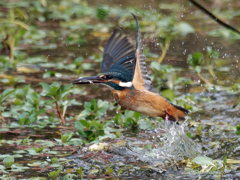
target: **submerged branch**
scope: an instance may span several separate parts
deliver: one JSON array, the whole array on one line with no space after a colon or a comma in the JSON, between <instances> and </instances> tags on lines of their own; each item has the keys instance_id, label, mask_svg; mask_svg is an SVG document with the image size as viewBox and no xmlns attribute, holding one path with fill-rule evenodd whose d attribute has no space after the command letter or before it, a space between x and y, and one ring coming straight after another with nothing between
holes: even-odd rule
<instances>
[{"instance_id":1,"label":"submerged branch","mask_svg":"<svg viewBox=\"0 0 240 180\"><path fill-rule=\"evenodd\" d=\"M222 20L218 18L218 17L213 14L203 6L194 0L188 0L198 8L204 12L204 13L208 15L214 20L218 23L226 28L231 30L235 32L240 35L240 31L232 26L228 24Z\"/></svg>"}]
</instances>

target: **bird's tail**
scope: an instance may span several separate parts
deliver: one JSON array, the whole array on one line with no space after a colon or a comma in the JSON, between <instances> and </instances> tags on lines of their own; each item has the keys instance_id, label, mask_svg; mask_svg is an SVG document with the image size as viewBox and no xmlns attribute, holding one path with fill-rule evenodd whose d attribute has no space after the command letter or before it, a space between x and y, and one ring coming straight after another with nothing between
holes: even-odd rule
<instances>
[{"instance_id":1,"label":"bird's tail","mask_svg":"<svg viewBox=\"0 0 240 180\"><path fill-rule=\"evenodd\" d=\"M172 109L166 110L166 114L168 115L168 120L172 121L185 120L185 116L190 112L188 110L182 107L175 105L171 103L172 107L170 108Z\"/></svg>"}]
</instances>

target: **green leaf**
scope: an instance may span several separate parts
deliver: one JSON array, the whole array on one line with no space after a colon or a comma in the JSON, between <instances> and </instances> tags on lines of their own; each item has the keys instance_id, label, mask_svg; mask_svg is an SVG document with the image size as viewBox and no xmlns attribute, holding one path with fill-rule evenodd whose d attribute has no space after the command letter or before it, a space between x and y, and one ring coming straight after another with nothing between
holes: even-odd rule
<instances>
[{"instance_id":1,"label":"green leaf","mask_svg":"<svg viewBox=\"0 0 240 180\"><path fill-rule=\"evenodd\" d=\"M62 164L58 169L57 171L52 171L48 174L49 178L51 178L53 180L57 180L57 179L59 175L62 170Z\"/></svg>"},{"instance_id":2,"label":"green leaf","mask_svg":"<svg viewBox=\"0 0 240 180\"><path fill-rule=\"evenodd\" d=\"M174 91L170 89L166 89L168 90L163 90L161 95L167 99L172 102L174 101L175 95Z\"/></svg>"},{"instance_id":3,"label":"green leaf","mask_svg":"<svg viewBox=\"0 0 240 180\"><path fill-rule=\"evenodd\" d=\"M85 120L80 120L75 122L75 126L78 131L79 134L87 138L89 138L90 135L91 137L93 133L92 131L88 132L85 130L89 130L90 126L90 124Z\"/></svg>"},{"instance_id":4,"label":"green leaf","mask_svg":"<svg viewBox=\"0 0 240 180\"><path fill-rule=\"evenodd\" d=\"M236 134L239 135L240 135L240 125L237 125L236 128Z\"/></svg>"},{"instance_id":5,"label":"green leaf","mask_svg":"<svg viewBox=\"0 0 240 180\"><path fill-rule=\"evenodd\" d=\"M57 100L60 100L60 98L59 98L61 94L61 88L60 90L61 84L60 82L55 82L51 84L50 87L50 92L45 95L48 96L53 97Z\"/></svg>"},{"instance_id":6,"label":"green leaf","mask_svg":"<svg viewBox=\"0 0 240 180\"><path fill-rule=\"evenodd\" d=\"M88 129L90 128L90 124L85 120L79 120L79 121L82 125L84 127Z\"/></svg>"},{"instance_id":7,"label":"green leaf","mask_svg":"<svg viewBox=\"0 0 240 180\"><path fill-rule=\"evenodd\" d=\"M146 145L145 144L144 149L149 150L153 149L152 148L152 145Z\"/></svg>"},{"instance_id":8,"label":"green leaf","mask_svg":"<svg viewBox=\"0 0 240 180\"><path fill-rule=\"evenodd\" d=\"M91 109L95 111L97 110L97 106L96 101L95 99L91 99Z\"/></svg>"},{"instance_id":9,"label":"green leaf","mask_svg":"<svg viewBox=\"0 0 240 180\"><path fill-rule=\"evenodd\" d=\"M104 130L100 129L102 130L96 130L96 135L99 136L104 136L105 135Z\"/></svg>"},{"instance_id":10,"label":"green leaf","mask_svg":"<svg viewBox=\"0 0 240 180\"><path fill-rule=\"evenodd\" d=\"M83 131L84 126L79 122L81 121L76 121L75 123L75 127L77 130L79 134L80 135L84 136L84 129Z\"/></svg>"},{"instance_id":11,"label":"green leaf","mask_svg":"<svg viewBox=\"0 0 240 180\"><path fill-rule=\"evenodd\" d=\"M34 149L36 153L38 153L42 152L42 150L46 147L42 146L41 148L33 147L33 149Z\"/></svg>"},{"instance_id":12,"label":"green leaf","mask_svg":"<svg viewBox=\"0 0 240 180\"><path fill-rule=\"evenodd\" d=\"M68 85L64 85L61 89L61 94L59 100L63 99L68 93L71 93L72 84L66 84Z\"/></svg>"},{"instance_id":13,"label":"green leaf","mask_svg":"<svg viewBox=\"0 0 240 180\"><path fill-rule=\"evenodd\" d=\"M200 66L204 64L204 57L202 53L198 52L195 52L197 53L193 53L195 54L193 55L190 54L187 59L188 63L193 67Z\"/></svg>"},{"instance_id":14,"label":"green leaf","mask_svg":"<svg viewBox=\"0 0 240 180\"><path fill-rule=\"evenodd\" d=\"M13 89L7 89L3 91L0 97L0 106L2 104L4 100L15 92L15 90Z\"/></svg>"},{"instance_id":15,"label":"green leaf","mask_svg":"<svg viewBox=\"0 0 240 180\"><path fill-rule=\"evenodd\" d=\"M207 165L215 166L215 165L212 159L207 157L199 156L197 157L196 157L191 161L202 166Z\"/></svg>"},{"instance_id":16,"label":"green leaf","mask_svg":"<svg viewBox=\"0 0 240 180\"><path fill-rule=\"evenodd\" d=\"M107 166L107 172L106 170L105 174L112 174L113 172L112 168L111 170L109 163Z\"/></svg>"},{"instance_id":17,"label":"green leaf","mask_svg":"<svg viewBox=\"0 0 240 180\"><path fill-rule=\"evenodd\" d=\"M228 155L224 156L223 161L224 164L227 164L227 156Z\"/></svg>"},{"instance_id":18,"label":"green leaf","mask_svg":"<svg viewBox=\"0 0 240 180\"><path fill-rule=\"evenodd\" d=\"M94 128L95 129L103 129L103 125L96 121L97 120L92 120L90 124L90 126Z\"/></svg>"},{"instance_id":19,"label":"green leaf","mask_svg":"<svg viewBox=\"0 0 240 180\"><path fill-rule=\"evenodd\" d=\"M83 175L83 167L81 167L76 170L79 175L81 178L83 180L82 173Z\"/></svg>"},{"instance_id":20,"label":"green leaf","mask_svg":"<svg viewBox=\"0 0 240 180\"><path fill-rule=\"evenodd\" d=\"M178 30L181 34L182 35L184 36L190 33L194 33L195 32L193 27L189 24L185 22L181 22L176 26L177 32Z\"/></svg>"},{"instance_id":21,"label":"green leaf","mask_svg":"<svg viewBox=\"0 0 240 180\"><path fill-rule=\"evenodd\" d=\"M50 92L50 86L46 83L40 82L42 83L38 83L42 86L43 90L47 93L46 94Z\"/></svg>"},{"instance_id":22,"label":"green leaf","mask_svg":"<svg viewBox=\"0 0 240 180\"><path fill-rule=\"evenodd\" d=\"M109 12L108 8L109 10L109 6L105 5L100 5L102 6L98 6L96 14L97 18L100 18L98 19L102 21L106 20L107 15L108 17Z\"/></svg>"},{"instance_id":23,"label":"green leaf","mask_svg":"<svg viewBox=\"0 0 240 180\"><path fill-rule=\"evenodd\" d=\"M7 169L10 169L12 164L14 163L14 157L12 156L9 156L5 157L3 161L4 165Z\"/></svg>"},{"instance_id":24,"label":"green leaf","mask_svg":"<svg viewBox=\"0 0 240 180\"><path fill-rule=\"evenodd\" d=\"M192 133L188 132L185 134L190 138L191 138L191 134Z\"/></svg>"},{"instance_id":25,"label":"green leaf","mask_svg":"<svg viewBox=\"0 0 240 180\"><path fill-rule=\"evenodd\" d=\"M132 126L136 123L135 122L132 118L127 118L126 122L124 123L124 127L126 127L130 125Z\"/></svg>"},{"instance_id":26,"label":"green leaf","mask_svg":"<svg viewBox=\"0 0 240 180\"><path fill-rule=\"evenodd\" d=\"M58 158L57 157L53 157L52 159L51 157L51 163L58 163Z\"/></svg>"},{"instance_id":27,"label":"green leaf","mask_svg":"<svg viewBox=\"0 0 240 180\"><path fill-rule=\"evenodd\" d=\"M133 167L131 165L127 165L123 167L119 170L118 171L117 177L118 176L119 178L119 176L123 170L124 169L130 167L129 169Z\"/></svg>"},{"instance_id":28,"label":"green leaf","mask_svg":"<svg viewBox=\"0 0 240 180\"><path fill-rule=\"evenodd\" d=\"M138 112L134 112L134 116L137 122L138 122L139 119L142 114Z\"/></svg>"},{"instance_id":29,"label":"green leaf","mask_svg":"<svg viewBox=\"0 0 240 180\"><path fill-rule=\"evenodd\" d=\"M95 135L93 131L91 130L88 130L84 131L84 137L88 139L90 141L96 140L95 139Z\"/></svg>"},{"instance_id":30,"label":"green leaf","mask_svg":"<svg viewBox=\"0 0 240 180\"><path fill-rule=\"evenodd\" d=\"M68 132L66 133L62 135L61 134L61 139L63 143L69 142L73 136L75 134L72 132Z\"/></svg>"},{"instance_id":31,"label":"green leaf","mask_svg":"<svg viewBox=\"0 0 240 180\"><path fill-rule=\"evenodd\" d=\"M154 61L152 63L151 61L150 67L153 69L155 69L159 71L161 70L161 64L157 63L159 62Z\"/></svg>"}]
</instances>

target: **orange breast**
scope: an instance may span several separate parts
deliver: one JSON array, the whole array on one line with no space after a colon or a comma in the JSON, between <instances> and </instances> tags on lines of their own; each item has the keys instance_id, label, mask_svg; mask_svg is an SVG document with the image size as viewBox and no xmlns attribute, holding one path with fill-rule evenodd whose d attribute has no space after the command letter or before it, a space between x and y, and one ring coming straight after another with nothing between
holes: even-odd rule
<instances>
[{"instance_id":1,"label":"orange breast","mask_svg":"<svg viewBox=\"0 0 240 180\"><path fill-rule=\"evenodd\" d=\"M139 112L145 115L151 116L154 117L163 117L163 119L166 115L166 113L169 115L173 116L177 121L179 117L185 117L186 114L182 112L178 109L174 107L171 103L161 96L152 92L145 90L147 89L141 90L132 90L126 89L122 91L112 90L112 91L117 102L124 108L130 110Z\"/></svg>"},{"instance_id":2,"label":"orange breast","mask_svg":"<svg viewBox=\"0 0 240 180\"><path fill-rule=\"evenodd\" d=\"M165 114L165 109L170 104L166 99L162 97L157 94L150 92L146 90L135 90L131 91L128 89L126 89L122 91L113 90L113 93L116 100L123 108L139 112L145 115L151 116L154 117L163 117Z\"/></svg>"}]
</instances>

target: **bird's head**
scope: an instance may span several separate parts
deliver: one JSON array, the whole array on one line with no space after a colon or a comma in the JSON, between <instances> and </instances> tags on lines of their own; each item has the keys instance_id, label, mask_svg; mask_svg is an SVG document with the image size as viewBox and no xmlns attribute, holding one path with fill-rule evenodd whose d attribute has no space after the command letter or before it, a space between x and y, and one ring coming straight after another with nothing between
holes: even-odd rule
<instances>
[{"instance_id":1,"label":"bird's head","mask_svg":"<svg viewBox=\"0 0 240 180\"><path fill-rule=\"evenodd\" d=\"M98 83L106 85L116 90L124 90L125 88L129 88L129 89L133 88L133 87L132 83L130 79L124 76L124 74L115 72L110 72L112 73L105 73L95 76L87 77L83 78L81 77L77 79L72 81L73 84L94 84Z\"/></svg>"}]
</instances>

